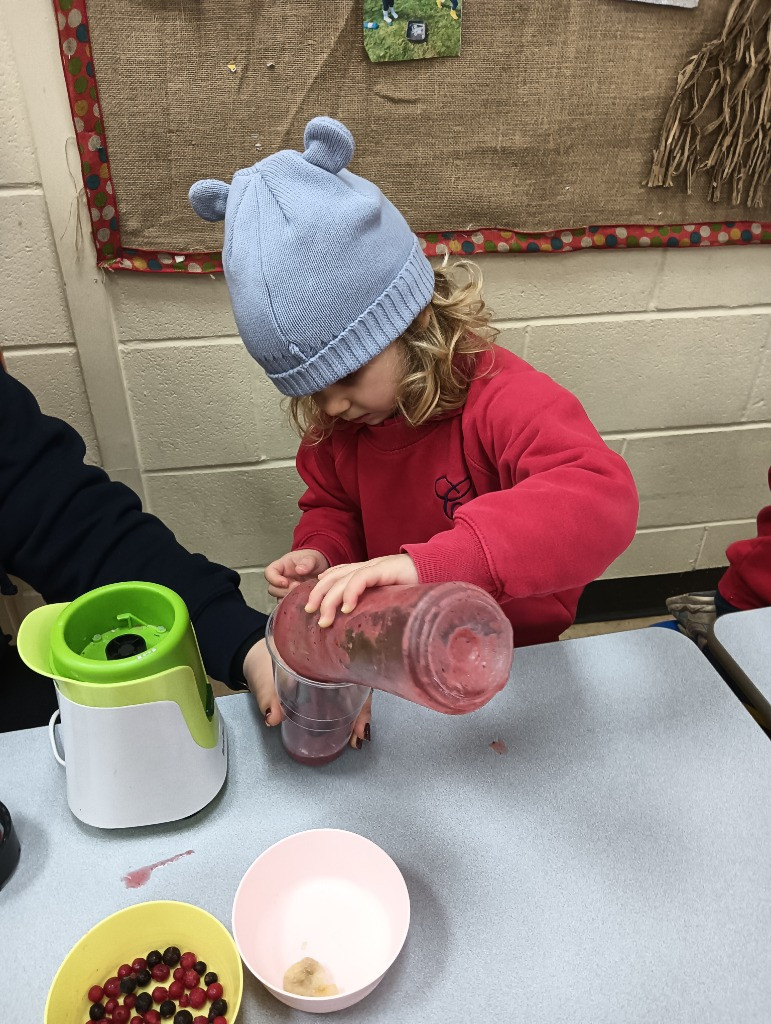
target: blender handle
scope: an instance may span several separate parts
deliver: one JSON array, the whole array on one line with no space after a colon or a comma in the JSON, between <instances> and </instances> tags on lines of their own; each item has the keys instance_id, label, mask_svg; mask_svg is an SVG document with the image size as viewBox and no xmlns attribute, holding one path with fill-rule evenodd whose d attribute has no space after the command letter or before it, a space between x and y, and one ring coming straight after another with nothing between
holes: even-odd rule
<instances>
[{"instance_id":1,"label":"blender handle","mask_svg":"<svg viewBox=\"0 0 771 1024\"><path fill-rule=\"evenodd\" d=\"M62 766L66 766L65 759L61 757L58 751L58 747L55 734L55 726L60 714L58 707L51 717L48 726L49 739L54 756L57 762Z\"/></svg>"}]
</instances>

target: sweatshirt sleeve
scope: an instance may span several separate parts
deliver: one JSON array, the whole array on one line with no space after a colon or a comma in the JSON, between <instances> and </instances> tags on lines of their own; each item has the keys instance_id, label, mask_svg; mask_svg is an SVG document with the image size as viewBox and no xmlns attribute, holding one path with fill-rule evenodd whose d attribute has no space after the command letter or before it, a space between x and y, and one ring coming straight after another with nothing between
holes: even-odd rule
<instances>
[{"instance_id":1,"label":"sweatshirt sleeve","mask_svg":"<svg viewBox=\"0 0 771 1024\"><path fill-rule=\"evenodd\" d=\"M464 421L464 434L476 435L468 446L481 462L475 469L490 476L497 472L500 489L486 493L457 508L452 529L436 535L426 543L406 545L403 549L414 560L421 582L458 580L475 583L499 599L545 595L583 586L597 578L632 541L637 523L638 499L634 481L624 460L605 445L577 399L549 378L528 368L533 380L513 395L512 375L503 374L485 384L483 397Z\"/></svg>"},{"instance_id":2,"label":"sweatshirt sleeve","mask_svg":"<svg viewBox=\"0 0 771 1024\"><path fill-rule=\"evenodd\" d=\"M360 509L346 492L338 476L331 437L315 444L302 442L297 455L297 471L308 488L298 503L302 514L293 536L293 550L308 548L320 551L329 561L330 566L365 560L367 555Z\"/></svg>"},{"instance_id":3,"label":"sweatshirt sleeve","mask_svg":"<svg viewBox=\"0 0 771 1024\"><path fill-rule=\"evenodd\" d=\"M718 588L722 596L735 607L742 610L757 608L771 605L771 504L761 509L757 517L757 534L755 538L734 542L726 550L729 568L718 583ZM771 469L769 469L768 480L771 490Z\"/></svg>"},{"instance_id":4,"label":"sweatshirt sleeve","mask_svg":"<svg viewBox=\"0 0 771 1024\"><path fill-rule=\"evenodd\" d=\"M65 423L42 414L31 392L0 368L0 566L38 590L48 602L71 600L91 589L114 582L141 580L165 585L179 594L188 607L208 674L235 688L243 688L242 662L247 648L264 635L266 616L248 607L240 593L237 573L186 550L160 520L142 511L139 497L125 485L110 480L102 469L84 464L85 445L79 434Z\"/></svg>"}]
</instances>

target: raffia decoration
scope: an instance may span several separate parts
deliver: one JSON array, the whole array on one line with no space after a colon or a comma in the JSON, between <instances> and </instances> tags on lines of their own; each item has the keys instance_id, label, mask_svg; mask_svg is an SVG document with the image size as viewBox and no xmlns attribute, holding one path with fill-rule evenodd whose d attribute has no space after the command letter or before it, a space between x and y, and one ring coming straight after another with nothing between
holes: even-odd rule
<instances>
[{"instance_id":1,"label":"raffia decoration","mask_svg":"<svg viewBox=\"0 0 771 1024\"><path fill-rule=\"evenodd\" d=\"M680 72L676 90L665 119L658 146L654 151L648 185L671 187L675 179L684 174L688 193L692 192L694 176L703 169L710 174L709 199L718 203L723 188L730 189L733 204L746 203L761 208L771 174L771 0L733 0L721 36L706 43L699 53L694 55Z\"/></svg>"}]
</instances>

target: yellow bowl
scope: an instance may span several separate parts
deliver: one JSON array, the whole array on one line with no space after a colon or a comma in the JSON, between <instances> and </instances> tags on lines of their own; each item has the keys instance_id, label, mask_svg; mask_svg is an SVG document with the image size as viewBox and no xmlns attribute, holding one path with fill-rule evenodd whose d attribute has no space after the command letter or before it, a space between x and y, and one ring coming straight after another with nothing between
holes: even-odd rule
<instances>
[{"instance_id":1,"label":"yellow bowl","mask_svg":"<svg viewBox=\"0 0 771 1024\"><path fill-rule=\"evenodd\" d=\"M191 904L172 901L156 901L137 904L117 912L98 923L77 942L59 968L50 988L45 1009L44 1024L83 1024L89 1017L88 989L95 984L102 985L110 976L115 976L120 965L146 955L152 949L164 950L168 945L177 945L182 952L192 951L218 974L228 1004L227 1019L230 1024L235 1022L241 1002L243 986L242 962L233 938L221 922L205 911ZM198 1012L208 1015L208 1007ZM152 982L150 988L160 983Z\"/></svg>"}]
</instances>

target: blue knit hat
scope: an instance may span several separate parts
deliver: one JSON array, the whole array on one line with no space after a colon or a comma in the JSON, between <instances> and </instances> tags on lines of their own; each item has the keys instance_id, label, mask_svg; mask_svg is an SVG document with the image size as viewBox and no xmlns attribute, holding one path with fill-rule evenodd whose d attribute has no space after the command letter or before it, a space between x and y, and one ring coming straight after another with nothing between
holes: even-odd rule
<instances>
[{"instance_id":1,"label":"blue knit hat","mask_svg":"<svg viewBox=\"0 0 771 1024\"><path fill-rule=\"evenodd\" d=\"M315 393L362 367L400 336L432 299L434 287L434 271L405 219L374 184L345 170L354 153L354 140L348 128L329 117L316 117L305 127L305 153L283 150L235 173L230 186L218 180L201 180L192 186L189 196L192 207L204 220L225 220L223 264L237 325L246 347L283 395L300 396Z\"/></svg>"}]
</instances>

